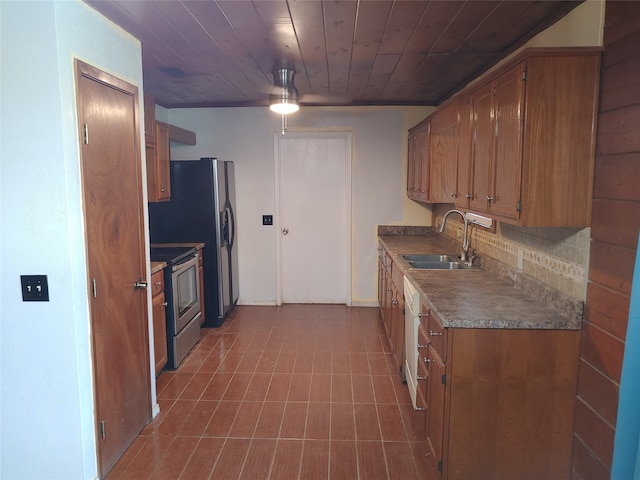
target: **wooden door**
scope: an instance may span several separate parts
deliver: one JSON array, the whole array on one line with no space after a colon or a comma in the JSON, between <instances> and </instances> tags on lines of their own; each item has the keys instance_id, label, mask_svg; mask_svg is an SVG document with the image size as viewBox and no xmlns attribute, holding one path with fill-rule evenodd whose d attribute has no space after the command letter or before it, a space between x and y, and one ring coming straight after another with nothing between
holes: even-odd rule
<instances>
[{"instance_id":1,"label":"wooden door","mask_svg":"<svg viewBox=\"0 0 640 480\"><path fill-rule=\"evenodd\" d=\"M457 207L468 208L471 195L471 179L472 151L473 144L472 139L472 100L471 96L466 96L458 102L458 111L459 125L458 132L459 136L458 153L456 198L454 202Z\"/></svg>"},{"instance_id":2,"label":"wooden door","mask_svg":"<svg viewBox=\"0 0 640 480\"><path fill-rule=\"evenodd\" d=\"M279 194L279 212L277 223L280 229L279 241L279 300L285 303L307 303L350 304L351 300L351 188L350 171L351 135L343 132L329 133L297 133L289 132L284 136L277 134L276 140L278 152L276 156Z\"/></svg>"},{"instance_id":3,"label":"wooden door","mask_svg":"<svg viewBox=\"0 0 640 480\"><path fill-rule=\"evenodd\" d=\"M145 289L135 289L134 282L145 279L146 263L143 239L143 209L137 88L77 60L76 65L78 116L83 187L88 270L87 289L89 295L93 354L97 445L99 474L103 478L151 418L147 293Z\"/></svg>"},{"instance_id":4,"label":"wooden door","mask_svg":"<svg viewBox=\"0 0 640 480\"><path fill-rule=\"evenodd\" d=\"M429 457L441 474L443 467L443 447L444 425L445 385L445 365L431 345L428 348L428 393L427 426L427 441L430 455Z\"/></svg>"},{"instance_id":5,"label":"wooden door","mask_svg":"<svg viewBox=\"0 0 640 480\"><path fill-rule=\"evenodd\" d=\"M493 140L494 136L494 125L492 113L492 91L493 85L488 85L473 95L473 102L472 106L473 114L473 157L472 167L470 208L485 213L488 209L487 197L490 191L490 178Z\"/></svg>"},{"instance_id":6,"label":"wooden door","mask_svg":"<svg viewBox=\"0 0 640 480\"><path fill-rule=\"evenodd\" d=\"M495 80L494 91L495 140L493 155L492 187L491 192L490 211L495 214L515 219L519 218L519 212L518 203L520 196L522 161L522 150L524 103L524 84L523 75L525 64L521 63Z\"/></svg>"},{"instance_id":7,"label":"wooden door","mask_svg":"<svg viewBox=\"0 0 640 480\"><path fill-rule=\"evenodd\" d=\"M436 203L452 203L456 196L458 144L458 113L456 104L449 104L436 114L430 122L429 157L429 201Z\"/></svg>"},{"instance_id":8,"label":"wooden door","mask_svg":"<svg viewBox=\"0 0 640 480\"><path fill-rule=\"evenodd\" d=\"M407 196L410 198L414 198L416 190L416 156L417 152L416 147L416 142L417 132L415 131L409 132L408 141L407 173Z\"/></svg>"}]
</instances>

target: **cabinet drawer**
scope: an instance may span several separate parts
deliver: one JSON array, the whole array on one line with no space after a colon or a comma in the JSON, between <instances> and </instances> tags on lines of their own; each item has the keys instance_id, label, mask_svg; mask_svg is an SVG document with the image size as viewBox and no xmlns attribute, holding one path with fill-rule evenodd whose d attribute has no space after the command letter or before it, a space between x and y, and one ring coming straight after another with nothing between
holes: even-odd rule
<instances>
[{"instance_id":1,"label":"cabinet drawer","mask_svg":"<svg viewBox=\"0 0 640 480\"><path fill-rule=\"evenodd\" d=\"M164 292L164 269L152 274L151 280L152 288L152 298Z\"/></svg>"},{"instance_id":2,"label":"cabinet drawer","mask_svg":"<svg viewBox=\"0 0 640 480\"><path fill-rule=\"evenodd\" d=\"M443 361L446 361L446 347L445 349L446 341L447 331L441 324L437 317L431 311L429 315L429 327L427 332L428 338L433 348Z\"/></svg>"}]
</instances>

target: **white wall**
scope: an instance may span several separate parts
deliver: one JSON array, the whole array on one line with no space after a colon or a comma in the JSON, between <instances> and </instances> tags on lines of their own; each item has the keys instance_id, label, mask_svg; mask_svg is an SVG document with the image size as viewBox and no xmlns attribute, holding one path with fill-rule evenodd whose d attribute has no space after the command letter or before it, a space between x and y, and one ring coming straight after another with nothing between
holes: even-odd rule
<instances>
[{"instance_id":1,"label":"white wall","mask_svg":"<svg viewBox=\"0 0 640 480\"><path fill-rule=\"evenodd\" d=\"M377 301L377 224L389 224L429 225L431 220L429 209L407 199L405 194L406 168L407 130L432 111L432 107L388 107L324 108L303 106L300 111L289 116L289 131L353 131L352 182L352 297L354 305L375 305ZM273 133L281 130L281 117L266 108L211 108L207 109L169 109L169 122L197 132L197 146L188 146L173 144L171 150L172 159L196 159L206 155L236 162L236 175L240 290L239 304L276 304L276 233L274 227L261 226L262 214L276 214L276 204Z\"/></svg>"},{"instance_id":2,"label":"white wall","mask_svg":"<svg viewBox=\"0 0 640 480\"><path fill-rule=\"evenodd\" d=\"M97 475L89 324L79 154L78 150L73 57L78 58L136 85L142 86L141 54L139 42L111 24L85 4L78 1L0 1L1 63L0 95L2 99L0 175L0 386L0 478L73 479L92 478ZM20 274L47 274L51 301L44 303L21 302Z\"/></svg>"}]
</instances>

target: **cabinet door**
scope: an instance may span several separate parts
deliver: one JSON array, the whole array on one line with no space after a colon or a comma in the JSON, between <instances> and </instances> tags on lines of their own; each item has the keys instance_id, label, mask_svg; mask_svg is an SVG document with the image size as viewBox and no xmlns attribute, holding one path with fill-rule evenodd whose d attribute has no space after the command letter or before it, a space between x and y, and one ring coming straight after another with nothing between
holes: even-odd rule
<instances>
[{"instance_id":1,"label":"cabinet door","mask_svg":"<svg viewBox=\"0 0 640 480\"><path fill-rule=\"evenodd\" d=\"M472 96L467 96L459 101L458 106L459 125L458 130L459 139L458 150L457 178L456 195L454 201L456 207L468 208L471 195L471 173L473 145L472 132L473 113L472 108Z\"/></svg>"},{"instance_id":2,"label":"cabinet door","mask_svg":"<svg viewBox=\"0 0 640 480\"><path fill-rule=\"evenodd\" d=\"M407 196L412 199L419 201L427 201L428 191L427 179L428 171L428 159L426 142L428 142L428 124L424 124L411 131L409 135L407 175Z\"/></svg>"},{"instance_id":3,"label":"cabinet door","mask_svg":"<svg viewBox=\"0 0 640 480\"><path fill-rule=\"evenodd\" d=\"M158 201L165 201L170 199L170 166L169 125L162 122L156 122L156 166L157 170L156 174L157 184L157 197Z\"/></svg>"},{"instance_id":4,"label":"cabinet door","mask_svg":"<svg viewBox=\"0 0 640 480\"><path fill-rule=\"evenodd\" d=\"M494 214L516 219L519 217L518 201L520 197L522 158L522 144L524 105L524 83L523 78L524 62L499 77L494 84L493 106L495 126L495 140L493 154L492 183L489 204L489 210Z\"/></svg>"},{"instance_id":5,"label":"cabinet door","mask_svg":"<svg viewBox=\"0 0 640 480\"><path fill-rule=\"evenodd\" d=\"M433 117L430 122L429 145L429 201L435 203L451 203L456 199L457 184L458 130L458 113L456 104L452 103L446 106Z\"/></svg>"},{"instance_id":6,"label":"cabinet door","mask_svg":"<svg viewBox=\"0 0 640 480\"><path fill-rule=\"evenodd\" d=\"M166 317L165 306L165 297L163 293L162 294L154 296L152 300L152 313L154 332L153 341L154 339L155 369L155 376L157 377L167 363L168 358L167 353Z\"/></svg>"},{"instance_id":7,"label":"cabinet door","mask_svg":"<svg viewBox=\"0 0 640 480\"><path fill-rule=\"evenodd\" d=\"M429 147L430 137L430 122L423 125L420 130L417 140L419 144L419 154L417 159L418 165L415 170L419 172L417 184L417 200L424 202L428 201L430 193L429 190L430 163Z\"/></svg>"},{"instance_id":8,"label":"cabinet door","mask_svg":"<svg viewBox=\"0 0 640 480\"><path fill-rule=\"evenodd\" d=\"M488 212L487 198L490 192L491 164L493 140L495 132L492 111L493 85L487 85L473 95L472 104L472 135L473 141L472 164L470 208L482 212Z\"/></svg>"},{"instance_id":9,"label":"cabinet door","mask_svg":"<svg viewBox=\"0 0 640 480\"><path fill-rule=\"evenodd\" d=\"M145 138L145 146L151 146L155 145L155 101L154 97L148 94L144 94L144 116Z\"/></svg>"},{"instance_id":10,"label":"cabinet door","mask_svg":"<svg viewBox=\"0 0 640 480\"><path fill-rule=\"evenodd\" d=\"M429 454L428 458L434 463L434 467L442 474L443 466L442 462L443 458L444 411L446 378L445 373L445 365L430 344L428 351L428 397L427 420L427 442L429 450Z\"/></svg>"}]
</instances>

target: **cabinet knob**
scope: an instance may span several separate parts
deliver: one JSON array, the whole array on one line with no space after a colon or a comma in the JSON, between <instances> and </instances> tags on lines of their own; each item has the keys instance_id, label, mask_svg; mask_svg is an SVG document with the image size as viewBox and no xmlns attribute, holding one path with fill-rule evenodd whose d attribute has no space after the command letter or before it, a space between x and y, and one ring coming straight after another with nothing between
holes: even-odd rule
<instances>
[{"instance_id":1,"label":"cabinet knob","mask_svg":"<svg viewBox=\"0 0 640 480\"><path fill-rule=\"evenodd\" d=\"M451 192L450 195L452 198L456 198L457 196L455 192Z\"/></svg>"},{"instance_id":2,"label":"cabinet knob","mask_svg":"<svg viewBox=\"0 0 640 480\"><path fill-rule=\"evenodd\" d=\"M161 192L165 192L165 188L161 188Z\"/></svg>"},{"instance_id":3,"label":"cabinet knob","mask_svg":"<svg viewBox=\"0 0 640 480\"><path fill-rule=\"evenodd\" d=\"M465 195L466 198L470 200L471 198L472 200L472 195L468 193Z\"/></svg>"}]
</instances>

